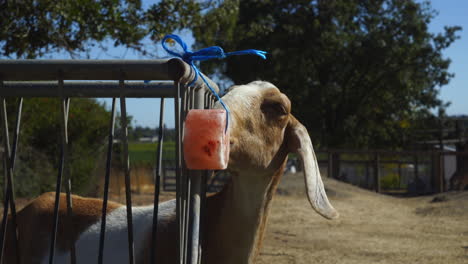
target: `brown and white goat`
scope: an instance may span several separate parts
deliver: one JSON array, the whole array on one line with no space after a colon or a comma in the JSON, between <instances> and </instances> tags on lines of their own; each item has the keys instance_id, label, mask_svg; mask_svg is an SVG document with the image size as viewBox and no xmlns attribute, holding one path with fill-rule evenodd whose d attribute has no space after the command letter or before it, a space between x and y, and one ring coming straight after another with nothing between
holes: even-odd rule
<instances>
[{"instance_id":1,"label":"brown and white goat","mask_svg":"<svg viewBox=\"0 0 468 264\"><path fill-rule=\"evenodd\" d=\"M206 231L203 248L203 264L231 263L235 264L253 263L260 250L271 203L285 166L289 152L297 153L302 162L308 198L312 206L320 215L330 219L338 217L338 214L328 201L321 178L310 138L305 127L290 114L291 104L289 99L270 83L257 81L245 85L233 86L223 98L231 111L230 132L231 148L228 168L232 176L231 180L222 191L206 198ZM68 241L75 241L78 263L93 263L97 261L102 200L73 196L73 233L68 232L66 221L59 221L55 263L69 263ZM40 196L18 213L19 238L22 255L22 263L47 263L48 259L54 200L54 194L48 193ZM104 254L104 263L128 263L126 213L125 206L110 202L107 218L106 239ZM176 235L175 200L160 203L158 221L158 234L157 263L176 264ZM153 206L133 208L135 251L137 263L149 263ZM7 263L15 263L11 240L7 242ZM63 194L61 198L60 219L66 219L66 202Z\"/></svg>"}]
</instances>

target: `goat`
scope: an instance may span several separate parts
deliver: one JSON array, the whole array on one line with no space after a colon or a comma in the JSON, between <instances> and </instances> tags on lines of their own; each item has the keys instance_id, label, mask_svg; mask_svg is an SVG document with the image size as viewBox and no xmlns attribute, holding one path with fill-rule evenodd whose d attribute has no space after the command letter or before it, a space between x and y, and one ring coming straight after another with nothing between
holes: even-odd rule
<instances>
[{"instance_id":1,"label":"goat","mask_svg":"<svg viewBox=\"0 0 468 264\"><path fill-rule=\"evenodd\" d=\"M232 176L230 182L219 192L206 198L206 222L203 249L203 263L211 264L218 263L253 263L261 248L271 202L284 170L289 152L297 153L302 163L308 199L315 210L329 220L338 217L338 213L329 202L325 192L311 140L305 127L296 120L291 113L291 101L271 83L256 81L246 85L232 86L222 99L230 109L230 154L228 168ZM65 195L62 194L56 251L56 263L69 263L70 254L67 249L70 241L76 243L77 263L91 263L97 261L102 200L73 196L73 233L67 232L66 209ZM54 193L46 193L37 198L17 214L20 246L24 263L46 263L48 259L54 200ZM128 263L126 213L125 206L115 203L109 203L104 254L104 263ZM158 219L158 232L157 263L176 263L177 237L176 233L175 200L160 203ZM133 208L136 263L149 263L153 206ZM7 263L15 263L13 241L8 241L7 254Z\"/></svg>"}]
</instances>

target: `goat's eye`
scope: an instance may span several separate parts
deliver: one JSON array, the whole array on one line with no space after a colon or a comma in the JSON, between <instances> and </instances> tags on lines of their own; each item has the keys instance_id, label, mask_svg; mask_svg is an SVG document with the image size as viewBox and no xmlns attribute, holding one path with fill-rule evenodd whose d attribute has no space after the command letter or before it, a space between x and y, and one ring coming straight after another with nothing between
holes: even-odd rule
<instances>
[{"instance_id":1,"label":"goat's eye","mask_svg":"<svg viewBox=\"0 0 468 264\"><path fill-rule=\"evenodd\" d=\"M261 109L266 115L270 115L279 116L287 115L288 113L284 105L278 102L266 102L261 105Z\"/></svg>"}]
</instances>

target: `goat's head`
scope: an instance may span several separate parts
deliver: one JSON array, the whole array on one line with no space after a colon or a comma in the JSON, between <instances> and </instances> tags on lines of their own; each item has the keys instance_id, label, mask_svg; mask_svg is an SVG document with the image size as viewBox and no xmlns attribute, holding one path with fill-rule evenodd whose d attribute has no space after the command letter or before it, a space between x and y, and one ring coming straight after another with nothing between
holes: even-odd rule
<instances>
[{"instance_id":1,"label":"goat's head","mask_svg":"<svg viewBox=\"0 0 468 264\"><path fill-rule=\"evenodd\" d=\"M288 153L297 153L302 162L308 198L312 206L318 213L327 218L336 218L338 214L328 201L321 178L317 162L309 135L305 127L295 119L290 112L291 108L291 103L287 96L271 83L259 81L255 81L246 85L232 86L222 100L228 105L230 112L230 131L231 149L228 169L239 175L246 171L253 172L248 174L257 177L267 177L284 168Z\"/></svg>"}]
</instances>

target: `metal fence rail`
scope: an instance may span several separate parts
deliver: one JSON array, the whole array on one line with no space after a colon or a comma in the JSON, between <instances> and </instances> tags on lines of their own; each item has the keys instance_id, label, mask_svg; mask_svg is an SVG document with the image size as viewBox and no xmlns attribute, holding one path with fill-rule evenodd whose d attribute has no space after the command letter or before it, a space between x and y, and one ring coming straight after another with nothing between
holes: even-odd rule
<instances>
[{"instance_id":1,"label":"metal fence rail","mask_svg":"<svg viewBox=\"0 0 468 264\"><path fill-rule=\"evenodd\" d=\"M4 161L6 176L3 201L4 211L0 237L0 264L3 260L7 232L8 212L11 211L11 223L16 230L16 211L13 180L15 159L21 120L22 97L55 97L61 99L61 153L59 159L60 163L57 178L53 225L49 257L49 263L54 263L60 195L63 177L65 181L67 211L66 224L72 229L71 221L73 212L73 206L71 197L72 185L68 169L68 134L67 130L69 106L73 103L69 98L80 97L113 97L108 137L107 156L101 222L98 263L103 263L103 251L105 242L106 216L109 194L109 183L115 126L116 98L120 99L123 156L125 175L129 263L135 263L132 217L132 202L130 188L131 177L128 150L126 106L126 98L161 98L161 104L159 120L159 143L156 151L154 203L153 213L152 249L150 263L156 263L155 249L157 242L157 219L162 161L162 147L164 140L163 128L164 124L163 114L165 98L175 98L174 108L176 124L176 165L175 163L177 198L178 247L178 263L199 263L201 258L201 220L201 212L206 190L206 179L210 172L190 171L184 167L182 153L182 139L185 117L188 110L195 108L201 109L213 107L215 99L200 77L190 85L195 76L191 67L179 59L169 60L72 60L0 60L0 108L2 135L5 150ZM18 105L16 125L12 143L10 148L10 141L6 108L6 98L21 98ZM20 263L20 257L28 252L20 252L18 238L15 236L17 263ZM69 241L71 256L71 263L76 263L76 256L73 242ZM215 90L219 88L211 80L207 79ZM157 80L146 84L141 80Z\"/></svg>"},{"instance_id":2,"label":"metal fence rail","mask_svg":"<svg viewBox=\"0 0 468 264\"><path fill-rule=\"evenodd\" d=\"M318 161L324 173L330 177L382 193L401 195L417 195L443 192L452 189L449 183L455 173L462 173L466 174L466 169L464 164L468 156L468 152L446 151L435 150L423 151L393 151L371 150L324 150L317 151Z\"/></svg>"}]
</instances>

